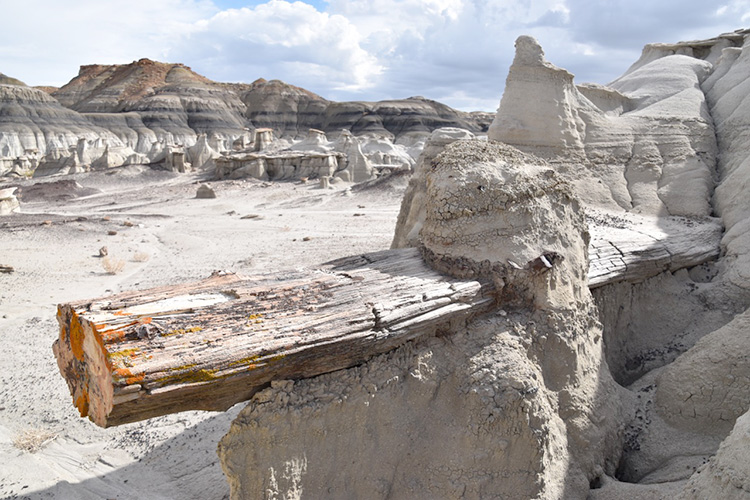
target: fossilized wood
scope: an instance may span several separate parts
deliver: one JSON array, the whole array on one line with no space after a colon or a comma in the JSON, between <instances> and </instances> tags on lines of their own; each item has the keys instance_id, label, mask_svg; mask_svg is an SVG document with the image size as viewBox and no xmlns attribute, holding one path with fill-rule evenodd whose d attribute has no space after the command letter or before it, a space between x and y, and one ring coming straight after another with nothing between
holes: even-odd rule
<instances>
[{"instance_id":1,"label":"fossilized wood","mask_svg":"<svg viewBox=\"0 0 750 500\"><path fill-rule=\"evenodd\" d=\"M591 238L589 246L589 287L593 288L622 281L639 282L666 271L673 271L683 268L695 266L719 256L722 225L715 219L696 220L679 217L642 217L631 215L627 217L620 215L613 217L595 217L588 222Z\"/></svg>"},{"instance_id":2,"label":"fossilized wood","mask_svg":"<svg viewBox=\"0 0 750 500\"><path fill-rule=\"evenodd\" d=\"M493 290L489 283L448 278L426 267L416 249L400 249L346 258L325 265L322 269L243 277L233 274L217 274L201 282L119 294L110 297L58 306L60 337L53 346L60 370L69 386L76 407L98 425L106 427L191 409L222 410L249 398L271 380L308 377L352 366L422 335L455 328L456 324L493 308ZM639 222L601 218L591 222L589 283L591 288L625 280L636 282L667 270L696 265L718 255L721 228L713 219L699 222L680 219Z\"/></svg>"},{"instance_id":3,"label":"fossilized wood","mask_svg":"<svg viewBox=\"0 0 750 500\"><path fill-rule=\"evenodd\" d=\"M320 269L249 277L219 273L201 282L119 294L107 298L62 305L57 309L61 335L52 348L79 412L101 426L106 427L191 409L223 410L250 397L271 380L308 377L352 366L419 336L454 328L471 316L489 310L493 301L489 286L478 281L449 279L426 267L415 248L382 252L337 260Z\"/></svg>"}]
</instances>

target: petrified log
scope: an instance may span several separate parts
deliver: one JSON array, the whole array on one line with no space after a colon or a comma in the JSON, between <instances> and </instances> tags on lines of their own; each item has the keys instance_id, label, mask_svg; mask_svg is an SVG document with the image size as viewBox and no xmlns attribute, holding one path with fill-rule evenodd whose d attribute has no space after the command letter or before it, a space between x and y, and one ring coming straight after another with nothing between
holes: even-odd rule
<instances>
[{"instance_id":1,"label":"petrified log","mask_svg":"<svg viewBox=\"0 0 750 500\"><path fill-rule=\"evenodd\" d=\"M329 263L321 269L246 277L221 273L201 282L127 293L59 306L60 339L52 347L80 414L105 427L191 409L222 410L249 398L271 380L308 377L355 365L376 354L385 352L421 335L429 334L492 308L492 285L478 281L447 278L427 267L416 249L400 249L347 258ZM660 220L658 224L617 220L591 221L589 284L592 288L619 281L640 281L665 271L698 264L718 255L721 227L714 221Z\"/></svg>"},{"instance_id":2,"label":"petrified log","mask_svg":"<svg viewBox=\"0 0 750 500\"><path fill-rule=\"evenodd\" d=\"M707 218L698 220L679 217L646 217L629 214L625 217L608 216L591 212L594 217L588 221L591 238L589 245L589 263L588 276L590 289L622 281L637 283L666 271L675 271L679 269L698 265L719 256L722 227L717 219Z\"/></svg>"},{"instance_id":3,"label":"petrified log","mask_svg":"<svg viewBox=\"0 0 750 500\"><path fill-rule=\"evenodd\" d=\"M445 277L426 267L416 249L403 249L370 254L333 261L322 269L249 277L219 273L201 282L120 294L97 300L59 305L60 338L52 346L60 369L69 386L76 408L98 425L107 427L190 409L223 410L250 397L272 380L308 377L351 366L422 335L453 328L470 317L488 310L493 302L490 286L474 280L458 280Z\"/></svg>"}]
</instances>

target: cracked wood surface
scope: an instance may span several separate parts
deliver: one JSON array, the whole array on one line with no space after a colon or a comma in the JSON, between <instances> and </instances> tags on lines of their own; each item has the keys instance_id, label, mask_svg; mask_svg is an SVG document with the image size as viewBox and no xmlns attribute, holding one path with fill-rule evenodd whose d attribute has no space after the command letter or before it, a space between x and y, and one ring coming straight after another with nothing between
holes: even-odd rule
<instances>
[{"instance_id":1,"label":"cracked wood surface","mask_svg":"<svg viewBox=\"0 0 750 500\"><path fill-rule=\"evenodd\" d=\"M52 348L79 412L101 426L107 427L191 409L222 410L249 398L272 380L302 378L350 367L420 336L453 329L473 316L493 309L493 290L487 282L448 278L428 268L416 249L398 249L340 259L315 270L290 271L249 277L220 273L200 282L118 294L105 298L59 305L60 337ZM591 288L621 281L638 282L665 271L696 265L718 256L721 227L714 219L653 218L592 212L590 218L589 284Z\"/></svg>"},{"instance_id":2,"label":"cracked wood surface","mask_svg":"<svg viewBox=\"0 0 750 500\"><path fill-rule=\"evenodd\" d=\"M488 285L472 280L459 280L445 277L426 267L415 248L375 253L337 260L320 269L244 277L232 274L216 275L201 282L119 294L104 299L59 305L60 336L53 348L78 410L97 424L106 427L190 409L223 410L250 397L271 380L309 377L355 365L378 353L385 352L419 336L455 328L470 317L488 310L493 302Z\"/></svg>"},{"instance_id":3,"label":"cracked wood surface","mask_svg":"<svg viewBox=\"0 0 750 500\"><path fill-rule=\"evenodd\" d=\"M610 214L589 210L589 229L591 236L589 247L589 287L594 288L622 281L639 282L666 271L675 271L682 268L695 266L719 256L722 227L717 219L707 218L699 220L680 217L649 217L630 214Z\"/></svg>"}]
</instances>

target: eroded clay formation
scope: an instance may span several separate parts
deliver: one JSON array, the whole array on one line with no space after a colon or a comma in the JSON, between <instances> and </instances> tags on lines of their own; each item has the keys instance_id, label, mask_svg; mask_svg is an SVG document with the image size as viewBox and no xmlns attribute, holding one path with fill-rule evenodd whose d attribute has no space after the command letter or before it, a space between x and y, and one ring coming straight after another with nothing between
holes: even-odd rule
<instances>
[{"instance_id":1,"label":"eroded clay formation","mask_svg":"<svg viewBox=\"0 0 750 500\"><path fill-rule=\"evenodd\" d=\"M430 265L455 276L492 278L498 292L494 313L454 327L443 335L416 340L356 367L310 379L274 383L251 400L220 444L219 453L235 499L253 496L300 498L746 498L750 493L747 423L750 394L747 311L750 301L750 199L746 194L750 132L747 31L703 41L646 46L642 58L610 86L574 85L572 74L548 62L535 39L522 37L489 138L488 143L450 132L435 133L427 145L405 196L393 247L419 246ZM663 252L647 270L622 274L590 291L589 251L606 252L597 240L627 246L628 238L616 234L632 234L648 252ZM717 250L681 261L693 244ZM634 267L634 260L625 260L624 271Z\"/></svg>"},{"instance_id":2,"label":"eroded clay formation","mask_svg":"<svg viewBox=\"0 0 750 500\"><path fill-rule=\"evenodd\" d=\"M42 176L75 173L138 164L179 172L194 170L211 172L215 166L213 160L222 155L227 156L225 164L235 160L233 153L251 146L256 130L272 129L278 142L276 150L316 140L308 132L312 128L333 136L344 130L359 139L362 152L371 164L386 168L411 167L427 136L437 128L451 126L479 132L487 129L492 115L488 113L464 113L439 103L421 98L376 102L331 102L309 91L275 80L269 82L261 79L251 84L229 84L214 82L179 64L171 64L142 59L126 65L83 65L78 75L62 88L45 91L28 87L18 80L3 76L0 80L0 176ZM348 155L352 145L341 139L330 146L339 153ZM281 161L282 171L290 164ZM370 177L357 173L354 178Z\"/></svg>"}]
</instances>

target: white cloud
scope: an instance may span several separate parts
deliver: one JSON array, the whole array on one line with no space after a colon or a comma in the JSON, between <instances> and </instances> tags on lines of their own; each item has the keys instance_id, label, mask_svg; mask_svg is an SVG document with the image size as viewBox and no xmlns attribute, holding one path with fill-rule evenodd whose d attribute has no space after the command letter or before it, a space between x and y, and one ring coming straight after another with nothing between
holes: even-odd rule
<instances>
[{"instance_id":1,"label":"white cloud","mask_svg":"<svg viewBox=\"0 0 750 500\"><path fill-rule=\"evenodd\" d=\"M732 1L717 8L715 11L714 17L721 18L728 16L739 17L744 21L747 16L750 15L750 0L732 0Z\"/></svg>"},{"instance_id":2,"label":"white cloud","mask_svg":"<svg viewBox=\"0 0 750 500\"><path fill-rule=\"evenodd\" d=\"M205 0L82 0L75 1L26 0L19 2L1 0L0 9L4 21L0 36L1 71L34 84L64 84L76 74L79 65L97 63L124 63L144 57L161 58L170 41L192 23L216 11L212 2Z\"/></svg>"},{"instance_id":3,"label":"white cloud","mask_svg":"<svg viewBox=\"0 0 750 500\"><path fill-rule=\"evenodd\" d=\"M482 104L484 110L497 107L517 36L527 33L539 39L550 61L577 74L577 80L604 83L615 78L637 59L644 43L706 38L741 27L733 24L750 18L750 0L726 0L718 5L700 0L377 0L331 0L317 3L317 8L303 2L276 0L250 2L254 7L221 10L213 0L31 0L19 1L0 0L0 11L5 22L0 34L0 71L33 84L64 84L74 76L79 65L125 63L144 57L171 62L181 62L212 79L222 81L251 81L259 77L281 79L333 99L381 99L421 95L466 109Z\"/></svg>"},{"instance_id":4,"label":"white cloud","mask_svg":"<svg viewBox=\"0 0 750 500\"><path fill-rule=\"evenodd\" d=\"M513 56L514 39L551 15L558 24L566 22L568 14L567 4L560 0L537 0L522 2L510 0L330 0L329 11L347 16L365 36L362 46L379 59L384 68L381 78L381 91L374 98L405 97L418 94L459 105L465 109L468 102L498 102L502 90L504 78ZM457 98L459 91L470 98Z\"/></svg>"},{"instance_id":5,"label":"white cloud","mask_svg":"<svg viewBox=\"0 0 750 500\"><path fill-rule=\"evenodd\" d=\"M328 88L360 91L373 85L382 68L377 59L360 46L361 36L356 27L343 16L319 12L313 7L301 2L290 3L282 0L273 0L253 8L230 9L198 22L170 49L169 56L174 60L191 59L195 68L211 70L210 78L249 81L260 77L281 79L293 84L313 86L315 90Z\"/></svg>"}]
</instances>

